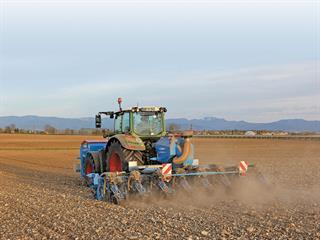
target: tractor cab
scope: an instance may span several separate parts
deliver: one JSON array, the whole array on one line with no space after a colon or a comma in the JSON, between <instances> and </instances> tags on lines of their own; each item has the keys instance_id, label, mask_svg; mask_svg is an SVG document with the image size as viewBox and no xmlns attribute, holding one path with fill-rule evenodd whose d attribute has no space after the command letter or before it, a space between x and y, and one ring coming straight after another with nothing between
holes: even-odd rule
<instances>
[{"instance_id":1,"label":"tractor cab","mask_svg":"<svg viewBox=\"0 0 320 240\"><path fill-rule=\"evenodd\" d=\"M165 112L167 111L165 107L133 107L130 109L122 110L120 101L120 107L119 111L115 112L99 112L96 116L96 128L101 128L101 114L109 115L114 121L114 128L113 135L120 134L125 134L134 135L144 140L147 139L158 139L161 137L166 135L165 118Z\"/></svg>"}]
</instances>

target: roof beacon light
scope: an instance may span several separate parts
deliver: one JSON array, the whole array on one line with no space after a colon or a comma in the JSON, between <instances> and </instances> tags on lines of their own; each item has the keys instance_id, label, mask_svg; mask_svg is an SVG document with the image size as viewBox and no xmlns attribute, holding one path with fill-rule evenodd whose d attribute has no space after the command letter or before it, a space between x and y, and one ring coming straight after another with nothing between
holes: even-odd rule
<instances>
[{"instance_id":1,"label":"roof beacon light","mask_svg":"<svg viewBox=\"0 0 320 240\"><path fill-rule=\"evenodd\" d=\"M122 104L122 98L120 96L117 101L118 101L119 106L119 110L122 111L121 102Z\"/></svg>"}]
</instances>

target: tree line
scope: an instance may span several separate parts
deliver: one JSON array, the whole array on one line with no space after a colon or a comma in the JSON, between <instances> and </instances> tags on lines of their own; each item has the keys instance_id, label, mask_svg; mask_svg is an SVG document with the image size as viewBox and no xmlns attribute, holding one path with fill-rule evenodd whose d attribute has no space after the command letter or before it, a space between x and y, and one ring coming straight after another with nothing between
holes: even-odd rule
<instances>
[{"instance_id":1,"label":"tree line","mask_svg":"<svg viewBox=\"0 0 320 240\"><path fill-rule=\"evenodd\" d=\"M14 124L11 124L3 128L0 128L0 133L10 133L15 134L13 133L28 134L48 134L52 135L52 134L75 135L107 135L112 133L112 130L108 129L101 129L83 128L79 130L72 129L68 128L64 129L58 129L48 124L44 126L45 127L41 130L38 129L34 130L19 128ZM193 130L194 135L245 135L246 130L238 130ZM267 134L277 135L285 133L291 135L313 135L317 133L312 132L288 132L280 131L258 130L252 130L257 135L269 135ZM167 131L170 133L178 133L183 131L180 125L172 123L167 126ZM192 126L190 126L189 130L192 130Z\"/></svg>"},{"instance_id":2,"label":"tree line","mask_svg":"<svg viewBox=\"0 0 320 240\"><path fill-rule=\"evenodd\" d=\"M19 133L20 134L48 134L52 135L56 134L71 135L102 135L107 134L111 132L109 129L98 129L84 128L77 130L68 128L64 129L59 129L54 127L50 125L49 124L45 125L43 129L33 129L35 130L19 128L14 124L11 124L3 128L0 128L0 133L15 134Z\"/></svg>"}]
</instances>

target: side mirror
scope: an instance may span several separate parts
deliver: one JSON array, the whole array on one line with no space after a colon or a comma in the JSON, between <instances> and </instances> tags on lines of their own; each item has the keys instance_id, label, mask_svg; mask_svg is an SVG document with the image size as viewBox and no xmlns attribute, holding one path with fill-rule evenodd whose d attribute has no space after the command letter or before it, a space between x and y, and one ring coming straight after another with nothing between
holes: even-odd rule
<instances>
[{"instance_id":1,"label":"side mirror","mask_svg":"<svg viewBox=\"0 0 320 240\"><path fill-rule=\"evenodd\" d=\"M113 119L114 118L114 114L111 114L110 117L110 119Z\"/></svg>"},{"instance_id":2,"label":"side mirror","mask_svg":"<svg viewBox=\"0 0 320 240\"><path fill-rule=\"evenodd\" d=\"M95 118L95 124L96 128L101 128L101 115L96 115Z\"/></svg>"}]
</instances>

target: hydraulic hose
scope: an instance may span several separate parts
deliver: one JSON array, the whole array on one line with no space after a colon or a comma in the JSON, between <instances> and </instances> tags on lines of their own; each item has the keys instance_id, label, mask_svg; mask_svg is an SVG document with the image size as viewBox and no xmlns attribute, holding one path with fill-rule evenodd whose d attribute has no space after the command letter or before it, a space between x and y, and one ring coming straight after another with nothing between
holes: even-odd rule
<instances>
[{"instance_id":1,"label":"hydraulic hose","mask_svg":"<svg viewBox=\"0 0 320 240\"><path fill-rule=\"evenodd\" d=\"M173 159L173 163L176 164L181 164L185 162L189 156L190 155L191 147L191 142L190 138L185 138L183 146L183 151L181 156L180 157L176 157Z\"/></svg>"}]
</instances>

